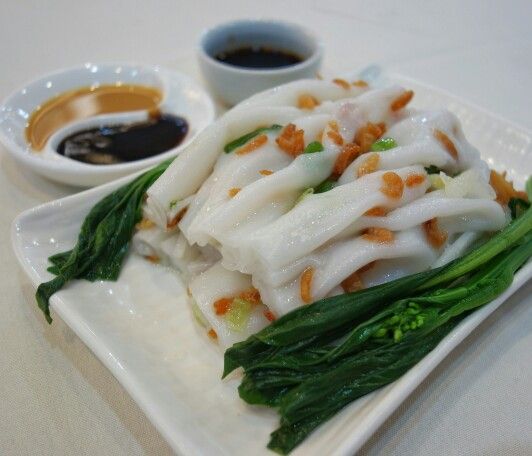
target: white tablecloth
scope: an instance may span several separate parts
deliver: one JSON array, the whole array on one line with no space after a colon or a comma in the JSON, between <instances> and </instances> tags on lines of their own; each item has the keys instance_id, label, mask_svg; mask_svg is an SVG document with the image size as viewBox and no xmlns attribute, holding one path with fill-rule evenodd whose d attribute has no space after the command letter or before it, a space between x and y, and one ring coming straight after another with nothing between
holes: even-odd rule
<instances>
[{"instance_id":1,"label":"white tablecloth","mask_svg":"<svg viewBox=\"0 0 532 456\"><path fill-rule=\"evenodd\" d=\"M87 61L136 61L165 64L195 75L194 50L200 30L221 21L241 17L277 17L304 23L322 37L326 48L325 68L339 72L376 63L444 89L532 129L532 4L529 0L507 2L483 1L311 1L141 1L3 0L0 9L0 97L4 97L24 82L57 68ZM23 210L77 190L49 182L22 169L2 152L0 166L0 294L0 454L81 455L104 455L169 454L171 450L120 385L58 317L49 327L35 306L32 287L17 265L10 245L9 230L12 219ZM532 284L528 284L482 325L412 395L365 446L361 454L420 455L532 455Z\"/></svg>"}]
</instances>

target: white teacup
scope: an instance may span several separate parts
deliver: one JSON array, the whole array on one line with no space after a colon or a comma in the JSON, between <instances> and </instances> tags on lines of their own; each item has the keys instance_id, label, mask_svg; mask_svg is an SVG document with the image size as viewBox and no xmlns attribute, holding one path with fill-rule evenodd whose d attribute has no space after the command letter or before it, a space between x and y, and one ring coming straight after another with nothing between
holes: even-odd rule
<instances>
[{"instance_id":1,"label":"white teacup","mask_svg":"<svg viewBox=\"0 0 532 456\"><path fill-rule=\"evenodd\" d=\"M314 78L319 69L323 53L322 46L313 33L299 25L287 22L275 20L238 20L219 25L204 32L201 37L198 52L200 68L212 91L226 104L233 105L256 93L290 81L305 78ZM295 54L303 59L300 62L292 65L273 68L250 68L231 65L216 59L216 55L245 47L264 47Z\"/></svg>"}]
</instances>

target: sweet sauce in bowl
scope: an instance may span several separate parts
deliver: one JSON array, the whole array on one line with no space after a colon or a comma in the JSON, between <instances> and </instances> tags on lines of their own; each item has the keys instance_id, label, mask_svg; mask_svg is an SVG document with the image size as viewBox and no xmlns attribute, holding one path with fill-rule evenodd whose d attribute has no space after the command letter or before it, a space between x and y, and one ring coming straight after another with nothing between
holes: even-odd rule
<instances>
[{"instance_id":1,"label":"sweet sauce in bowl","mask_svg":"<svg viewBox=\"0 0 532 456\"><path fill-rule=\"evenodd\" d=\"M104 85L93 87L82 87L62 93L48 100L34 110L31 114L25 131L27 139L32 149L36 151L42 150L53 133L72 122L103 114L108 114L141 110L152 111L156 110L163 98L163 94L158 88L146 86L129 84L120 84L118 85Z\"/></svg>"}]
</instances>

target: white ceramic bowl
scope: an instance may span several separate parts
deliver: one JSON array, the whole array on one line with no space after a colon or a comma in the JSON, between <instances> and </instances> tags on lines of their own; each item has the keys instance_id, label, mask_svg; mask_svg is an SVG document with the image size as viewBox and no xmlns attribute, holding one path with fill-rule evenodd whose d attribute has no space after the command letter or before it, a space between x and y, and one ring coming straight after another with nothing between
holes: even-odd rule
<instances>
[{"instance_id":1,"label":"white ceramic bowl","mask_svg":"<svg viewBox=\"0 0 532 456\"><path fill-rule=\"evenodd\" d=\"M204 32L201 37L198 52L198 56L200 68L207 82L214 93L226 104L233 105L258 92L295 80L305 78L314 78L320 67L323 51L323 47L312 32L299 25L283 21L273 20L238 20L217 26ZM239 67L223 63L215 59L215 55L221 52L250 46L264 46L293 52L302 57L303 61L294 65L268 69L261 69Z\"/></svg>"},{"instance_id":2,"label":"white ceramic bowl","mask_svg":"<svg viewBox=\"0 0 532 456\"><path fill-rule=\"evenodd\" d=\"M0 107L0 140L8 151L19 163L52 180L83 187L98 185L151 166L176 155L204 128L214 119L215 113L213 103L207 93L195 82L183 74L157 66L121 63L91 64L86 64L52 73L30 83L10 95ZM33 151L26 139L25 130L29 116L37 107L51 98L68 90L101 84L116 84L114 83L139 84L159 88L164 95L160 107L163 112L183 116L189 124L189 131L179 146L156 156L125 163L106 165L96 165L79 162L58 154L55 149L61 140L74 132L105 125L109 125L139 121L147 119L147 113L140 111L101 115L69 123L53 134L42 151Z\"/></svg>"}]
</instances>

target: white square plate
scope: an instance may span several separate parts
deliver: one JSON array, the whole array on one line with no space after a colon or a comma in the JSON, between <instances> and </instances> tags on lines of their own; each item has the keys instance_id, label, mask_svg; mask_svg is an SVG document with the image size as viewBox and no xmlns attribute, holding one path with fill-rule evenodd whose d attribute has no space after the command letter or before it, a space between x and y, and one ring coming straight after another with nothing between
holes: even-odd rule
<instances>
[{"instance_id":1,"label":"white square plate","mask_svg":"<svg viewBox=\"0 0 532 456\"><path fill-rule=\"evenodd\" d=\"M239 399L237 392L238 378L234 376L224 381L220 380L223 362L221 350L198 328L184 299L185 290L176 273L160 266L156 266L132 255L128 258L118 281L90 283L83 281L75 281L52 297L52 316L60 316L111 371L177 452L188 455L249 455L268 454L266 446L270 434L279 422L276 414L270 410L248 406ZM426 357L398 381L353 403L315 432L291 454L296 455L353 454L444 357L464 339L471 331L532 276L532 261L516 274L513 285L496 300L468 317ZM99 199L127 181L130 177L31 209L19 215L13 223L12 240L17 257L35 286L52 278L46 270L48 256L72 248L84 216ZM416 92L415 107L446 108L456 113L462 122L466 135L493 168L507 172L520 188L532 171L532 133L445 93L396 75L393 80Z\"/></svg>"}]
</instances>

